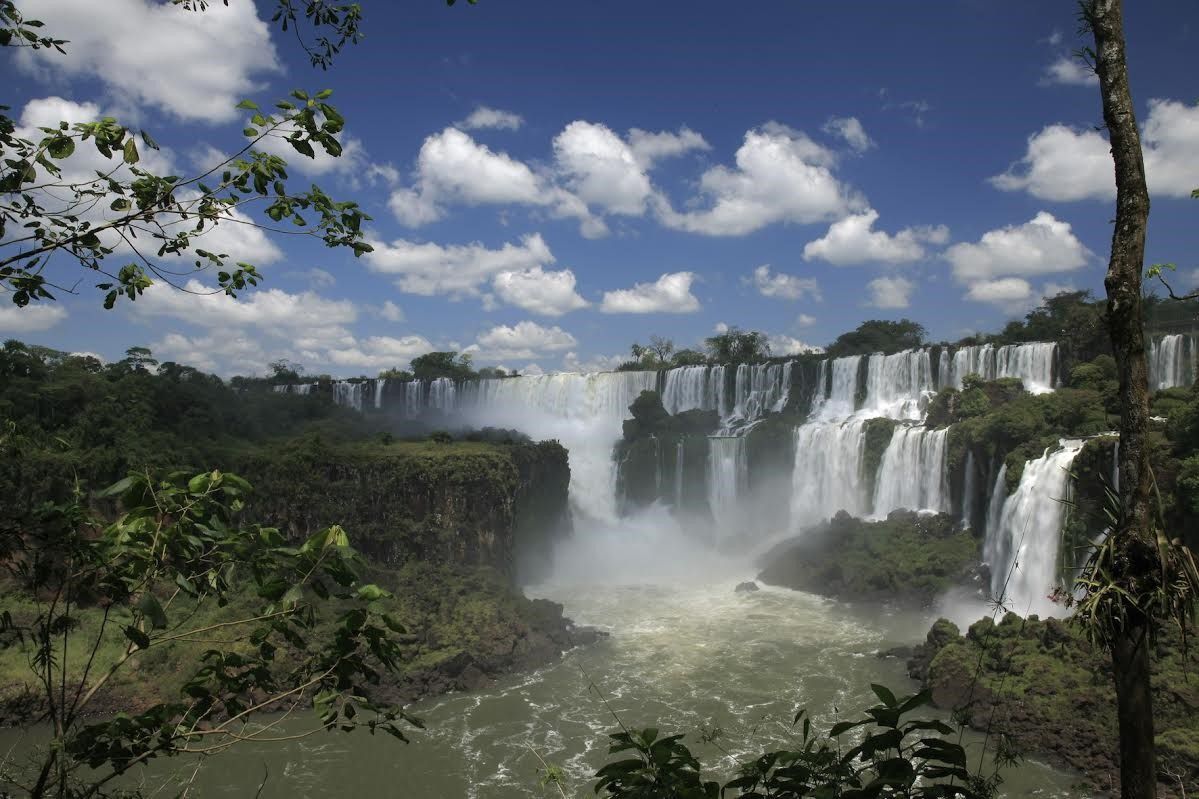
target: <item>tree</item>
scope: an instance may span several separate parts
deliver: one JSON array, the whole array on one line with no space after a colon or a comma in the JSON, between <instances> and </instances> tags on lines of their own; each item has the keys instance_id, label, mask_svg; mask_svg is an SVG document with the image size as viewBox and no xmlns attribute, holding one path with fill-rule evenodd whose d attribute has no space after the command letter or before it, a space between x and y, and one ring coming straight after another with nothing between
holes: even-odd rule
<instances>
[{"instance_id":1,"label":"tree","mask_svg":"<svg viewBox=\"0 0 1199 799\"><path fill-rule=\"evenodd\" d=\"M450 351L442 352L430 352L412 359L411 364L411 370L415 379L426 380L441 378L448 378L456 380L472 379L477 376L473 369L470 353L458 353Z\"/></svg>"},{"instance_id":2,"label":"tree","mask_svg":"<svg viewBox=\"0 0 1199 799\"><path fill-rule=\"evenodd\" d=\"M892 353L908 349L914 349L923 347L927 333L923 326L911 320L905 318L898 321L882 320L867 320L860 324L855 330L842 334L827 348L828 357L839 357L870 354L877 352Z\"/></svg>"},{"instance_id":3,"label":"tree","mask_svg":"<svg viewBox=\"0 0 1199 799\"><path fill-rule=\"evenodd\" d=\"M1142 310L1142 272L1150 201L1145 178L1143 154L1128 80L1121 0L1084 0L1081 5L1083 27L1093 35L1094 48L1090 53L1098 77L1104 121L1111 145L1117 193L1111 251L1105 282L1108 304L1106 317L1119 381L1120 428L1118 505L1109 537L1096 548L1080 582L1086 593L1079 605L1077 617L1111 652L1117 700L1122 799L1154 799L1157 785L1151 681L1150 647L1156 624L1163 615L1180 617L1193 612L1199 580L1191 554L1156 531L1150 501L1152 482L1146 442L1149 412L1147 371Z\"/></svg>"},{"instance_id":4,"label":"tree","mask_svg":"<svg viewBox=\"0 0 1199 799\"><path fill-rule=\"evenodd\" d=\"M744 363L764 360L771 355L767 335L758 331L743 331L734 325L727 330L707 338L704 341L709 357L712 361L719 363Z\"/></svg>"},{"instance_id":5,"label":"tree","mask_svg":"<svg viewBox=\"0 0 1199 799\"><path fill-rule=\"evenodd\" d=\"M158 361L152 357L152 353L150 349L145 347L136 346L126 349L126 357L118 363L134 371L145 372L158 365Z\"/></svg>"},{"instance_id":6,"label":"tree","mask_svg":"<svg viewBox=\"0 0 1199 799\"><path fill-rule=\"evenodd\" d=\"M297 89L267 114L249 99L238 105L250 118L243 132L247 143L229 158L189 177L158 174L144 165L139 147L160 149L148 131L133 132L113 118L41 128L37 134L21 135L13 119L0 113L0 283L17 306L56 299L56 292L75 293L79 278L58 264L64 260L95 275L107 309L123 296L133 301L157 280L187 292L186 279L216 269L216 286L204 292L234 295L261 280L256 267L231 254L204 249L205 234L220 225L242 225L319 239L328 247L349 247L358 257L372 248L364 242L361 226L368 218L353 201L336 201L316 186L301 192L289 188L285 160L257 148L268 139L281 139L299 154L313 159L318 148L334 158L343 151L338 138L345 120L329 102L330 90L311 93ZM307 2L304 17L315 29L332 28L334 38L299 39L315 64L324 68L347 41L358 41L359 5ZM64 51L69 43L41 33L42 22L24 18L11 0L0 0L0 46ZM92 149L108 163L102 172L81 171L69 160L80 146ZM299 23L293 0L279 0L274 20L286 31ZM205 11L209 0L171 0L184 11ZM190 266L164 265L181 258L192 260ZM255 208L262 214L256 221L248 212Z\"/></svg>"},{"instance_id":7,"label":"tree","mask_svg":"<svg viewBox=\"0 0 1199 799\"><path fill-rule=\"evenodd\" d=\"M704 365L707 361L707 356L697 350L689 349L683 349L675 352L671 359L671 365L676 367Z\"/></svg>"},{"instance_id":8,"label":"tree","mask_svg":"<svg viewBox=\"0 0 1199 799\"><path fill-rule=\"evenodd\" d=\"M268 364L268 368L271 372L269 379L272 384L285 384L298 382L304 370L303 366L285 359L279 359Z\"/></svg>"},{"instance_id":9,"label":"tree","mask_svg":"<svg viewBox=\"0 0 1199 799\"><path fill-rule=\"evenodd\" d=\"M413 380L413 375L410 371L397 368L392 368L379 372L378 379L397 380Z\"/></svg>"},{"instance_id":10,"label":"tree","mask_svg":"<svg viewBox=\"0 0 1199 799\"><path fill-rule=\"evenodd\" d=\"M358 583L348 537L338 526L322 530L297 547L288 546L277 529L241 525L237 518L251 487L239 477L215 471L190 477L176 473L164 481L136 473L112 486L101 496L119 500L124 512L108 525L90 516L82 495L42 513L35 523L0 530L0 566L34 609L0 615L0 644L25 651L52 737L26 772L10 762L4 780L32 796L96 796L106 784L152 759L187 754L208 756L244 741L270 741L273 726L248 725L250 715L273 708L290 715L312 703L318 717L301 736L328 730L370 729L404 739L404 725L420 723L397 707L375 703L365 696L372 684L397 667L400 652L392 634L403 629L371 604L388 596L380 587ZM199 640L208 647L185 682L185 698L102 720L89 720L90 707L104 686L147 654Z\"/></svg>"},{"instance_id":11,"label":"tree","mask_svg":"<svg viewBox=\"0 0 1199 799\"><path fill-rule=\"evenodd\" d=\"M671 357L675 350L675 346L672 340L656 335L651 335L648 349L660 363L666 363L670 361Z\"/></svg>"}]
</instances>

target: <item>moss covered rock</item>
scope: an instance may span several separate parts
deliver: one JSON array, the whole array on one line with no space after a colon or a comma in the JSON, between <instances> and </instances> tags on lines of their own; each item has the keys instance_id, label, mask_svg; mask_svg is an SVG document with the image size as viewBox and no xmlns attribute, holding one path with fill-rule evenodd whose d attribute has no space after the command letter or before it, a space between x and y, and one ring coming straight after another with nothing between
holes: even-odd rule
<instances>
[{"instance_id":1,"label":"moss covered rock","mask_svg":"<svg viewBox=\"0 0 1199 799\"><path fill-rule=\"evenodd\" d=\"M928 603L950 587L970 581L978 565L980 544L968 531L959 530L954 520L946 514L932 515L896 510L883 521L863 521L842 512L828 522L776 547L763 558L764 568L758 579L766 583L844 599Z\"/></svg>"},{"instance_id":2,"label":"moss covered rock","mask_svg":"<svg viewBox=\"0 0 1199 799\"><path fill-rule=\"evenodd\" d=\"M947 620L939 621L908 670L931 691L935 705L959 712L974 728L1004 735L1026 754L1047 756L1058 764L1078 769L1093 788L1105 790L1118 783L1115 700L1109 656L1088 643L1077 628L1065 621L1008 615L998 623L987 617L971 626L963 637ZM1159 748L1160 796L1177 796L1179 774L1190 794L1199 788L1199 758L1195 758L1199 731L1199 682L1194 678L1195 657L1192 651L1188 664L1178 629L1163 629L1153 653L1153 697Z\"/></svg>"}]
</instances>

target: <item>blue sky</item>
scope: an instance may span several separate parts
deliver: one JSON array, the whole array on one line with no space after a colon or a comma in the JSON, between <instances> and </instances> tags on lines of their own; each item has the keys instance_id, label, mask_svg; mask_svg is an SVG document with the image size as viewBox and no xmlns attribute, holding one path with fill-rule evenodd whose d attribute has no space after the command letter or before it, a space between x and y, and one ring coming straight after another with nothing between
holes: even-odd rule
<instances>
[{"instance_id":1,"label":"blue sky","mask_svg":"<svg viewBox=\"0 0 1199 799\"><path fill-rule=\"evenodd\" d=\"M267 281L237 302L153 289L136 302L105 313L87 281L54 310L0 309L0 335L115 358L131 345L224 374L261 372L268 361L284 356L315 372L369 376L430 349L470 349L478 362L526 369L601 368L620 360L631 342L656 333L692 347L722 323L766 331L779 351L822 344L867 318L914 318L938 340L996 328L1062 287L1102 290L1114 195L1096 85L1071 54L1081 46L1073 2L967 0L921 3L783 3L779 4L481 1L478 6L364 1L366 38L325 72L312 69L292 38L266 27L267 1L236 0L197 16L147 0L106 0L104 15L91 0L26 0L18 6L70 42L67 57L7 54L14 113L26 126L109 113L152 131L166 149L153 164L184 174L237 146L244 118L231 109L242 96L270 102L294 87L329 88L347 123L342 160L293 164L293 177L364 205L377 252L363 258L234 225L220 235L224 250L260 265ZM1199 32L1199 5L1180 0L1127 6L1129 61L1153 198L1148 261L1178 261L1182 287L1193 287L1199 212L1199 107L1192 58Z\"/></svg>"}]
</instances>

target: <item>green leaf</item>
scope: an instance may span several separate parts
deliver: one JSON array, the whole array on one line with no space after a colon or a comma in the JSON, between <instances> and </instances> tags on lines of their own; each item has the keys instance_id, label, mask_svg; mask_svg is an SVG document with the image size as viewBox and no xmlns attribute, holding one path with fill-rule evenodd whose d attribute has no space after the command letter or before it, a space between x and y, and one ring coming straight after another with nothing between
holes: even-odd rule
<instances>
[{"instance_id":1,"label":"green leaf","mask_svg":"<svg viewBox=\"0 0 1199 799\"><path fill-rule=\"evenodd\" d=\"M360 587L357 592L357 597L361 600L369 602L392 596L391 594L378 586L374 584L368 584Z\"/></svg>"},{"instance_id":2,"label":"green leaf","mask_svg":"<svg viewBox=\"0 0 1199 799\"><path fill-rule=\"evenodd\" d=\"M128 476L117 482L100 492L100 497L110 497L122 494L128 490L134 483L136 479L134 476Z\"/></svg>"},{"instance_id":3,"label":"green leaf","mask_svg":"<svg viewBox=\"0 0 1199 799\"><path fill-rule=\"evenodd\" d=\"M137 163L139 159L139 155L136 146L135 140L131 137L126 140L123 150L123 159L125 163L131 165Z\"/></svg>"},{"instance_id":4,"label":"green leaf","mask_svg":"<svg viewBox=\"0 0 1199 799\"><path fill-rule=\"evenodd\" d=\"M253 138L259 136L259 131L252 127L247 127L243 129L243 135L249 138Z\"/></svg>"},{"instance_id":5,"label":"green leaf","mask_svg":"<svg viewBox=\"0 0 1199 799\"><path fill-rule=\"evenodd\" d=\"M133 626L130 625L125 627L123 631L126 637L139 649L147 649L150 645L150 639L145 633Z\"/></svg>"},{"instance_id":6,"label":"green leaf","mask_svg":"<svg viewBox=\"0 0 1199 799\"><path fill-rule=\"evenodd\" d=\"M56 137L49 142L47 146L47 151L52 158L59 160L69 157L75 151L75 144L73 139L69 137Z\"/></svg>"},{"instance_id":7,"label":"green leaf","mask_svg":"<svg viewBox=\"0 0 1199 799\"><path fill-rule=\"evenodd\" d=\"M150 622L153 628L163 628L167 626L167 618L164 610L156 597L151 592L146 591L138 601L137 607L145 616Z\"/></svg>"},{"instance_id":8,"label":"green leaf","mask_svg":"<svg viewBox=\"0 0 1199 799\"><path fill-rule=\"evenodd\" d=\"M887 707L891 708L895 707L898 703L893 693L887 687L877 684L871 684L870 687L875 694Z\"/></svg>"},{"instance_id":9,"label":"green leaf","mask_svg":"<svg viewBox=\"0 0 1199 799\"><path fill-rule=\"evenodd\" d=\"M256 103L248 99L244 99L236 105L237 109L257 111L259 107Z\"/></svg>"}]
</instances>

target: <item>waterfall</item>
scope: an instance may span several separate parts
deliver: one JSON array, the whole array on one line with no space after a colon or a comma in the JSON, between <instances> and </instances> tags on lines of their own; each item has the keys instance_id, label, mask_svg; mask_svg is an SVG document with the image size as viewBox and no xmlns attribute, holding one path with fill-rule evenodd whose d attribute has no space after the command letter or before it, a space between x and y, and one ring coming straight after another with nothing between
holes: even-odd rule
<instances>
[{"instance_id":1,"label":"waterfall","mask_svg":"<svg viewBox=\"0 0 1199 799\"><path fill-rule=\"evenodd\" d=\"M814 404L813 415L823 419L832 419L845 418L853 414L856 407L859 369L863 356L850 356L821 362L821 384L827 379L827 394L822 390ZM831 373L831 377L825 376Z\"/></svg>"},{"instance_id":2,"label":"waterfall","mask_svg":"<svg viewBox=\"0 0 1199 799\"><path fill-rule=\"evenodd\" d=\"M739 506L739 500L748 482L748 463L746 449L746 437L742 435L709 436L709 448L707 490L710 509L715 523L715 530L719 536L726 537L745 522Z\"/></svg>"},{"instance_id":3,"label":"waterfall","mask_svg":"<svg viewBox=\"0 0 1199 799\"><path fill-rule=\"evenodd\" d=\"M377 411L383 408L383 400L387 379L385 378L379 378L375 380L374 389L374 406Z\"/></svg>"},{"instance_id":4,"label":"waterfall","mask_svg":"<svg viewBox=\"0 0 1199 799\"><path fill-rule=\"evenodd\" d=\"M990 344L960 347L952 354L949 379L941 378L941 383L961 390L965 376L975 373L988 381L1003 378L1019 378L1030 393L1045 393L1053 390L1057 344L1049 342L1029 343L996 347Z\"/></svg>"},{"instance_id":5,"label":"waterfall","mask_svg":"<svg viewBox=\"0 0 1199 799\"><path fill-rule=\"evenodd\" d=\"M968 450L963 481L962 522L963 527L973 527L973 511L976 475L976 468L972 449Z\"/></svg>"},{"instance_id":6,"label":"waterfall","mask_svg":"<svg viewBox=\"0 0 1199 799\"><path fill-rule=\"evenodd\" d=\"M642 391L656 389L656 372L610 372L585 374L568 373L470 381L461 387L456 407L468 423L519 429L536 439L557 439L569 450L571 473L570 492L573 508L591 518L602 520L617 519L616 491L616 465L612 457L613 447L622 434L622 421L628 417L628 408Z\"/></svg>"},{"instance_id":7,"label":"waterfall","mask_svg":"<svg viewBox=\"0 0 1199 799\"><path fill-rule=\"evenodd\" d=\"M1149 382L1152 391L1181 386L1188 387L1193 384L1196 378L1196 348L1194 340L1189 336L1173 334L1151 340L1148 354Z\"/></svg>"},{"instance_id":8,"label":"waterfall","mask_svg":"<svg viewBox=\"0 0 1199 799\"><path fill-rule=\"evenodd\" d=\"M795 433L795 463L792 481L792 528L798 530L828 518L842 510L859 517L869 513L861 475L865 420L854 419L838 423L816 422L800 426Z\"/></svg>"},{"instance_id":9,"label":"waterfall","mask_svg":"<svg viewBox=\"0 0 1199 799\"><path fill-rule=\"evenodd\" d=\"M988 564L992 572L992 583L998 563L1006 561L1008 556L1003 546L1003 542L998 532L1002 516L1003 505L1007 497L1006 484L1006 477L1007 465L1003 463L999 470L989 495L984 530L984 562Z\"/></svg>"},{"instance_id":10,"label":"waterfall","mask_svg":"<svg viewBox=\"0 0 1199 799\"><path fill-rule=\"evenodd\" d=\"M919 425L901 425L896 428L878 468L872 510L875 518L885 518L888 513L899 508L945 512L950 511L950 494L947 483L946 460L948 429L932 430Z\"/></svg>"},{"instance_id":11,"label":"waterfall","mask_svg":"<svg viewBox=\"0 0 1199 799\"><path fill-rule=\"evenodd\" d=\"M443 377L430 380L428 388L428 407L445 413L455 410L457 406L457 387L452 379Z\"/></svg>"},{"instance_id":12,"label":"waterfall","mask_svg":"<svg viewBox=\"0 0 1199 799\"><path fill-rule=\"evenodd\" d=\"M336 405L351 408L358 411L363 411L364 383L358 382L336 381L333 385L333 398Z\"/></svg>"},{"instance_id":13,"label":"waterfall","mask_svg":"<svg viewBox=\"0 0 1199 799\"><path fill-rule=\"evenodd\" d=\"M685 449L683 440L681 437L676 444L674 483L674 507L680 510L683 506L683 494Z\"/></svg>"},{"instance_id":14,"label":"waterfall","mask_svg":"<svg viewBox=\"0 0 1199 799\"><path fill-rule=\"evenodd\" d=\"M864 410L872 416L889 418L918 420L922 419L924 406L935 391L929 350L909 350L889 355L876 354L869 356L867 367L867 380Z\"/></svg>"},{"instance_id":15,"label":"waterfall","mask_svg":"<svg viewBox=\"0 0 1199 799\"><path fill-rule=\"evenodd\" d=\"M1017 490L1003 502L1002 511L994 528L988 527L985 547L992 570L992 594L1003 599L1005 605L1021 615L1060 615L1064 609L1049 599L1050 593L1062 584L1059 574L1059 554L1062 524L1071 486L1070 468L1084 441L1061 439L1058 448L1048 448L1041 458L1026 462Z\"/></svg>"},{"instance_id":16,"label":"waterfall","mask_svg":"<svg viewBox=\"0 0 1199 799\"><path fill-rule=\"evenodd\" d=\"M306 396L310 394L314 384L282 384L273 386L273 391L277 393L288 393L297 395Z\"/></svg>"}]
</instances>

